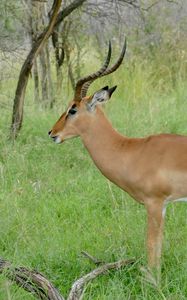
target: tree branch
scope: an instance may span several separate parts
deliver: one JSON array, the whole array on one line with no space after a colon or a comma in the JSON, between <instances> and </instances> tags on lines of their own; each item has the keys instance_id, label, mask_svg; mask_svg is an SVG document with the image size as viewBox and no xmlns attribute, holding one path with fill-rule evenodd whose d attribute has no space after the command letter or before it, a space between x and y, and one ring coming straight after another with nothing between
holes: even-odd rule
<instances>
[{"instance_id":1,"label":"tree branch","mask_svg":"<svg viewBox=\"0 0 187 300\"><path fill-rule=\"evenodd\" d=\"M56 22L55 27L58 27L59 25L64 19L66 17L72 12L80 6L85 2L87 1L85 0L74 0L71 4L66 7L60 12L59 12Z\"/></svg>"}]
</instances>

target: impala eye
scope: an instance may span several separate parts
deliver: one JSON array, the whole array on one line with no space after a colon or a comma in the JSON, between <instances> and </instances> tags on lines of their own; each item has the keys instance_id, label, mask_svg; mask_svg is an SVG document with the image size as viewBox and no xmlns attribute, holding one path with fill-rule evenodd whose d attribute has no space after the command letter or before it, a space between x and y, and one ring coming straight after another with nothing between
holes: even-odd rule
<instances>
[{"instance_id":1,"label":"impala eye","mask_svg":"<svg viewBox=\"0 0 187 300\"><path fill-rule=\"evenodd\" d=\"M72 115L76 114L77 110L76 104L73 104L73 105L68 112L68 116L69 114Z\"/></svg>"},{"instance_id":2,"label":"impala eye","mask_svg":"<svg viewBox=\"0 0 187 300\"><path fill-rule=\"evenodd\" d=\"M74 114L78 111L74 109L70 109L68 113L69 114L73 115Z\"/></svg>"}]
</instances>

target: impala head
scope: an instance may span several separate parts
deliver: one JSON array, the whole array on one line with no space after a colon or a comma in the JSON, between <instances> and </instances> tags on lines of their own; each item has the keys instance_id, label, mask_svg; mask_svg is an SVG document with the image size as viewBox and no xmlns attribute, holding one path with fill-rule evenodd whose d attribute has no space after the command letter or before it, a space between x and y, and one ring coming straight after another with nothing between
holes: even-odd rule
<instances>
[{"instance_id":1,"label":"impala head","mask_svg":"<svg viewBox=\"0 0 187 300\"><path fill-rule=\"evenodd\" d=\"M92 118L96 116L99 110L98 105L103 103L109 100L112 94L115 90L117 86L110 88L107 85L95 93L91 96L86 96L90 84L98 78L105 76L115 71L121 64L123 60L125 54L126 48L126 39L125 41L121 53L117 61L112 67L108 68L111 56L111 43L109 42L108 54L104 63L102 67L96 72L92 74L82 78L78 81L76 85L74 99L70 103L67 109L61 116L55 124L48 134L56 143L60 143L67 139L74 137L79 136L79 129L84 130L87 126L89 122L91 122Z\"/></svg>"}]
</instances>

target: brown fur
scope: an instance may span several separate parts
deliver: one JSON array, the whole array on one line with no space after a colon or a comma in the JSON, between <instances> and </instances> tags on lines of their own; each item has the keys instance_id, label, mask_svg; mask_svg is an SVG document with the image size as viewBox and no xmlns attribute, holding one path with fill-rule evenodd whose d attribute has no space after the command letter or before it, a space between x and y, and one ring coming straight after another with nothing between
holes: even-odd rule
<instances>
[{"instance_id":1,"label":"brown fur","mask_svg":"<svg viewBox=\"0 0 187 300\"><path fill-rule=\"evenodd\" d=\"M92 99L88 97L79 102L75 102L78 108L76 116L67 118L66 113L62 115L52 129L51 136L58 136L63 141L71 137L80 136L85 146L96 165L103 175L132 196L135 200L145 205L148 217L147 243L148 257L148 263L150 267L160 270L160 261L164 218L163 211L166 202L175 200L181 198L187 197L187 137L178 135L164 134L151 136L143 138L130 138L123 136L116 131L105 116L102 110L98 106L93 112L89 112L85 105Z\"/></svg>"}]
</instances>

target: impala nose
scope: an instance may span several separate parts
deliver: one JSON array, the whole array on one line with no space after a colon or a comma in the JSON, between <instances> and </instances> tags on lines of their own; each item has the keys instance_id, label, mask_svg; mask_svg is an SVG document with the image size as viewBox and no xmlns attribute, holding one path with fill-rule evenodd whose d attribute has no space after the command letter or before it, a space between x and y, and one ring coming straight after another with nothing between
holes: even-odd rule
<instances>
[{"instance_id":1,"label":"impala nose","mask_svg":"<svg viewBox=\"0 0 187 300\"><path fill-rule=\"evenodd\" d=\"M52 131L52 130L48 132L49 137L50 135Z\"/></svg>"}]
</instances>

